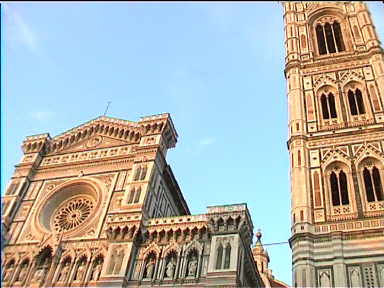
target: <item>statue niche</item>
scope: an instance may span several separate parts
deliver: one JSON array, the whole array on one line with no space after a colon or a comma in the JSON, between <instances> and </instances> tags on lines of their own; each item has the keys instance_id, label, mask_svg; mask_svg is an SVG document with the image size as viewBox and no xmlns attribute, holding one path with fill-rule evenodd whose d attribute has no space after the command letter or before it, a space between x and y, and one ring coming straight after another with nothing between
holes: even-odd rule
<instances>
[{"instance_id":1,"label":"statue niche","mask_svg":"<svg viewBox=\"0 0 384 288\"><path fill-rule=\"evenodd\" d=\"M45 278L48 273L50 266L52 262L52 250L50 247L46 247L37 255L35 264L36 268L32 281L37 282L41 282Z\"/></svg>"},{"instance_id":2,"label":"statue niche","mask_svg":"<svg viewBox=\"0 0 384 288\"><path fill-rule=\"evenodd\" d=\"M28 271L29 263L29 259L27 259L23 261L22 262L20 265L20 269L17 277L15 281L18 282L23 282L25 279Z\"/></svg>"},{"instance_id":3,"label":"statue niche","mask_svg":"<svg viewBox=\"0 0 384 288\"><path fill-rule=\"evenodd\" d=\"M15 260L13 259L11 260L10 260L6 266L6 267L3 274L2 280L3 282L7 282L11 281L15 268Z\"/></svg>"},{"instance_id":4,"label":"statue niche","mask_svg":"<svg viewBox=\"0 0 384 288\"><path fill-rule=\"evenodd\" d=\"M176 262L177 256L175 251L173 251L169 253L166 258L165 276L165 278L171 278L171 280L174 276L174 274L176 266Z\"/></svg>"},{"instance_id":5,"label":"statue niche","mask_svg":"<svg viewBox=\"0 0 384 288\"><path fill-rule=\"evenodd\" d=\"M68 257L67 258L66 257L62 263L58 278L58 282L65 282L67 279L70 271L70 267L71 259L72 258Z\"/></svg>"},{"instance_id":6,"label":"statue niche","mask_svg":"<svg viewBox=\"0 0 384 288\"><path fill-rule=\"evenodd\" d=\"M145 268L143 276L144 279L152 279L153 277L155 267L156 259L156 255L152 252L151 252L146 259L145 264Z\"/></svg>"},{"instance_id":7,"label":"statue niche","mask_svg":"<svg viewBox=\"0 0 384 288\"><path fill-rule=\"evenodd\" d=\"M198 266L198 257L197 252L194 248L188 255L187 259L188 261L186 275L188 277L196 277L196 274Z\"/></svg>"},{"instance_id":8,"label":"statue niche","mask_svg":"<svg viewBox=\"0 0 384 288\"><path fill-rule=\"evenodd\" d=\"M78 264L76 271L74 280L77 281L83 281L85 274L86 270L87 258L84 256L79 259Z\"/></svg>"},{"instance_id":9,"label":"statue niche","mask_svg":"<svg viewBox=\"0 0 384 288\"><path fill-rule=\"evenodd\" d=\"M99 280L102 268L103 262L103 258L102 256L98 256L95 260L93 266L91 276L92 281L96 281Z\"/></svg>"}]
</instances>

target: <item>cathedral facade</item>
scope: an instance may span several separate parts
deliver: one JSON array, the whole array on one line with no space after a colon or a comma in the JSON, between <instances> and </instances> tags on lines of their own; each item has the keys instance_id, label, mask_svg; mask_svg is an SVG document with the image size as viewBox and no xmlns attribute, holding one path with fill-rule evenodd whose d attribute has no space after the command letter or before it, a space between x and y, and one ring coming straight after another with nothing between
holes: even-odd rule
<instances>
[{"instance_id":1,"label":"cathedral facade","mask_svg":"<svg viewBox=\"0 0 384 288\"><path fill-rule=\"evenodd\" d=\"M207 213L200 215L191 215L187 204L170 167L166 161L167 150L175 146L178 137L169 113L141 118L138 122L128 121L102 116L52 138L47 133L26 137L22 145L24 156L16 168L3 199L2 223L5 243L2 260L2 287L85 287L147 287L151 286L180 287L286 287L274 277L268 267L269 258L261 243L259 233L257 245L252 250L253 224L246 204L207 207Z\"/></svg>"},{"instance_id":2,"label":"cathedral facade","mask_svg":"<svg viewBox=\"0 0 384 288\"><path fill-rule=\"evenodd\" d=\"M284 2L284 15L286 58L285 73L287 84L289 112L289 135L288 146L290 157L292 235L290 243L292 249L293 283L295 287L384 287L384 196L383 192L384 172L384 56L367 5L361 2Z\"/></svg>"},{"instance_id":3,"label":"cathedral facade","mask_svg":"<svg viewBox=\"0 0 384 288\"><path fill-rule=\"evenodd\" d=\"M137 122L102 116L53 137L43 134L26 137L22 144L23 156L16 168L3 198L2 217L2 286L7 287L153 287L287 287L274 277L268 267L269 257L261 242L261 234L257 232L257 243L252 248L253 230L252 219L245 203L207 207L206 214L192 215L166 158L168 149L175 147L178 136L169 113L140 118ZM287 84L289 116L288 127L288 146L290 157L292 236L289 240L292 251L293 283L295 287L384 287L384 109L384 55L367 7L361 2L301 2L283 2L286 56L285 71Z\"/></svg>"}]
</instances>

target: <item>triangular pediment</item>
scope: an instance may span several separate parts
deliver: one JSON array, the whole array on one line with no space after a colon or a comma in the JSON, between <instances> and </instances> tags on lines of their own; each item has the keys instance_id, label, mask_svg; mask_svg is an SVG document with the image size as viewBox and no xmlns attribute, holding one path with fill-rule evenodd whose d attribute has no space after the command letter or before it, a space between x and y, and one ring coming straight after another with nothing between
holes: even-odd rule
<instances>
[{"instance_id":1,"label":"triangular pediment","mask_svg":"<svg viewBox=\"0 0 384 288\"><path fill-rule=\"evenodd\" d=\"M64 149L59 152L60 154L67 153L79 152L84 151L97 149L102 148L108 148L112 147L125 145L130 144L130 141L112 138L113 137L106 136L99 134L95 134L87 138Z\"/></svg>"},{"instance_id":2,"label":"triangular pediment","mask_svg":"<svg viewBox=\"0 0 384 288\"><path fill-rule=\"evenodd\" d=\"M134 122L102 116L65 132L51 139L46 155L51 155L76 152L125 145L132 143L137 143L140 139L142 133L138 124Z\"/></svg>"}]
</instances>

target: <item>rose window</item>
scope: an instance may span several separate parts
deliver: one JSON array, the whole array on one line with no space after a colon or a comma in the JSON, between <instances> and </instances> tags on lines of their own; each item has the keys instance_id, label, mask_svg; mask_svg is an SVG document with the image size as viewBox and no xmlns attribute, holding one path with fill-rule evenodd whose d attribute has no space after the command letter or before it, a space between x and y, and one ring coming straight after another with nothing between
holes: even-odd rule
<instances>
[{"instance_id":1,"label":"rose window","mask_svg":"<svg viewBox=\"0 0 384 288\"><path fill-rule=\"evenodd\" d=\"M77 227L87 220L87 219L92 212L94 207L94 201L89 197L83 195L73 198L69 199L60 205L56 210L52 218L52 225L53 229L57 232L65 232L73 229Z\"/></svg>"}]
</instances>

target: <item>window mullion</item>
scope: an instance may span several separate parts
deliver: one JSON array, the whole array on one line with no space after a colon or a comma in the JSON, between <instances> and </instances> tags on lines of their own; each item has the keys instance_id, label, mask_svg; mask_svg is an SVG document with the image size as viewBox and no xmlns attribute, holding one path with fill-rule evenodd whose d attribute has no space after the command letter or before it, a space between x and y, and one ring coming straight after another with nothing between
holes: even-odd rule
<instances>
[{"instance_id":1,"label":"window mullion","mask_svg":"<svg viewBox=\"0 0 384 288\"><path fill-rule=\"evenodd\" d=\"M326 99L327 107L329 118L331 121L332 117L330 109L329 96L329 95L330 94L326 95Z\"/></svg>"},{"instance_id":2,"label":"window mullion","mask_svg":"<svg viewBox=\"0 0 384 288\"><path fill-rule=\"evenodd\" d=\"M342 205L342 198L341 191L340 178L340 174L337 174L337 183L338 187L339 201L339 205Z\"/></svg>"},{"instance_id":3,"label":"window mullion","mask_svg":"<svg viewBox=\"0 0 384 288\"><path fill-rule=\"evenodd\" d=\"M356 90L354 93L355 104L356 110L358 113L359 116L361 113L360 108L358 104L358 98L357 100ZM371 173L370 174L371 176Z\"/></svg>"}]
</instances>

